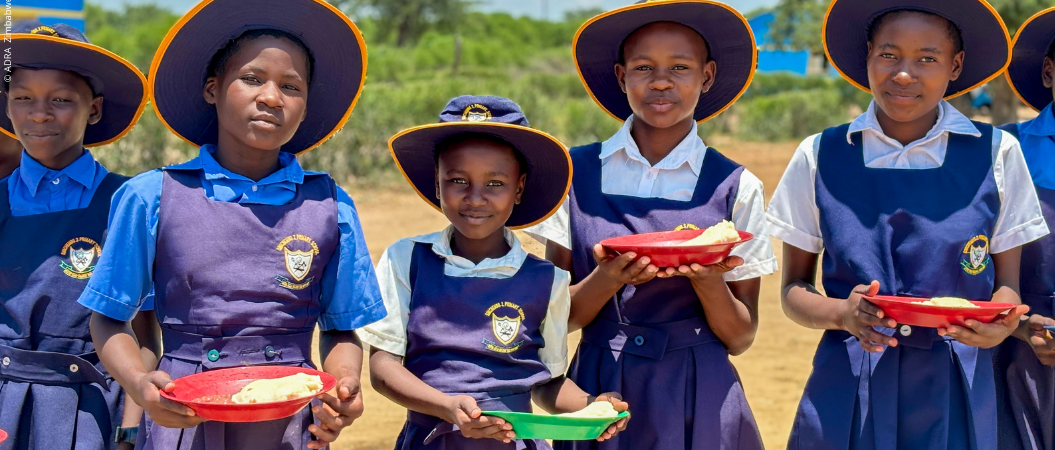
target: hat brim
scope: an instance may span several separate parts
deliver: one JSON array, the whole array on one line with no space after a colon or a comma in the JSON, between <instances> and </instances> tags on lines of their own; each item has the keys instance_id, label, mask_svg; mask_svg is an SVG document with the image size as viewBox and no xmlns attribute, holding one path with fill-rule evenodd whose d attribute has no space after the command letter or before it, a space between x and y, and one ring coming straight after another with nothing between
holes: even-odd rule
<instances>
[{"instance_id":1,"label":"hat brim","mask_svg":"<svg viewBox=\"0 0 1055 450\"><path fill-rule=\"evenodd\" d=\"M939 0L835 0L829 5L822 27L823 44L826 55L841 76L859 89L870 92L867 69L867 30L872 21L885 12L904 9L921 11L936 14L954 23L960 29L965 53L963 69L958 79L949 83L944 98L953 98L985 84L1000 75L1010 62L1010 36L999 14L984 0L959 1Z\"/></svg>"},{"instance_id":2,"label":"hat brim","mask_svg":"<svg viewBox=\"0 0 1055 450\"><path fill-rule=\"evenodd\" d=\"M710 56L716 63L715 81L710 89L700 96L693 117L698 123L712 118L732 105L746 90L753 78L757 62L757 49L754 36L746 19L732 7L715 1L703 0L672 0L631 5L598 15L581 26L573 41L573 55L580 77L588 92L603 109L621 122L633 114L626 95L622 90L614 73L614 66L620 58L620 44L637 29L654 22L674 22L690 27L703 36L710 50Z\"/></svg>"},{"instance_id":3,"label":"hat brim","mask_svg":"<svg viewBox=\"0 0 1055 450\"><path fill-rule=\"evenodd\" d=\"M316 147L336 133L348 119L361 93L366 75L366 44L360 32L350 19L334 7L322 0L256 0L250 5L242 0L204 0L179 20L169 31L155 55L149 74L153 107L164 124L179 137L194 145L216 144L218 129L215 107L205 101L202 92L209 65L215 53L246 31L261 29L276 29L295 35L307 46L315 61L310 85L308 89L307 113L291 140L281 147L282 151L299 154Z\"/></svg>"},{"instance_id":4,"label":"hat brim","mask_svg":"<svg viewBox=\"0 0 1055 450\"><path fill-rule=\"evenodd\" d=\"M95 94L103 96L102 116L98 123L86 125L83 146L88 147L102 146L117 141L131 131L145 108L147 98L146 81L141 72L128 61L109 51L95 45L47 35L11 34L9 43L12 66L46 67L83 73L89 73L103 83L103 92ZM5 135L17 139L11 120L6 114L0 114L0 129ZM0 95L0 108L6 112L8 95Z\"/></svg>"},{"instance_id":5,"label":"hat brim","mask_svg":"<svg viewBox=\"0 0 1055 450\"><path fill-rule=\"evenodd\" d=\"M1020 99L1026 104L1037 111L1044 109L1053 99L1051 89L1044 87L1042 76L1043 61L1051 44L1055 39L1055 8L1050 8L1036 14L1025 21L1019 28L1012 42L1012 57L1011 62L1007 69L1006 76L1013 90Z\"/></svg>"},{"instance_id":6,"label":"hat brim","mask_svg":"<svg viewBox=\"0 0 1055 450\"><path fill-rule=\"evenodd\" d=\"M463 133L480 133L493 135L512 143L523 155L529 168L521 203L515 206L506 226L513 229L528 227L541 222L556 212L566 198L571 182L572 166L570 157L565 147L555 138L541 131L516 125L491 122L448 122L419 126L402 131L391 138L389 142L390 151L399 169L421 198L441 212L440 202L436 195L436 169L434 153L437 145L446 138Z\"/></svg>"}]
</instances>

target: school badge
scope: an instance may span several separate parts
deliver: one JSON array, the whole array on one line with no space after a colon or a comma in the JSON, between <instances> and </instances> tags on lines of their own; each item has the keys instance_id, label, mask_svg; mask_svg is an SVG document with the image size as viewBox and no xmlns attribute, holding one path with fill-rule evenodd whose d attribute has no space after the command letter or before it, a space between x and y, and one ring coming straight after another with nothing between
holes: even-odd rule
<instances>
[{"instance_id":1,"label":"school badge","mask_svg":"<svg viewBox=\"0 0 1055 450\"><path fill-rule=\"evenodd\" d=\"M479 122L492 120L492 115L489 109L483 105L479 104L472 104L463 110L462 121Z\"/></svg>"},{"instance_id":2,"label":"school badge","mask_svg":"<svg viewBox=\"0 0 1055 450\"><path fill-rule=\"evenodd\" d=\"M973 275L977 275L986 269L990 261L989 252L988 254L989 246L988 238L983 235L978 235L969 240L965 245L962 253L964 255L961 259L961 265L966 273Z\"/></svg>"},{"instance_id":3,"label":"school badge","mask_svg":"<svg viewBox=\"0 0 1055 450\"><path fill-rule=\"evenodd\" d=\"M685 223L675 227L673 231L692 230L698 230L701 229L697 226L691 223Z\"/></svg>"},{"instance_id":4,"label":"school badge","mask_svg":"<svg viewBox=\"0 0 1055 450\"><path fill-rule=\"evenodd\" d=\"M520 326L525 317L522 308L517 304L510 302L502 302L492 305L484 314L492 318L492 331L497 343L484 337L482 344L489 350L500 353L511 353L517 350L523 344L523 340L513 343L519 334ZM500 309L505 315L499 314Z\"/></svg>"},{"instance_id":5,"label":"school badge","mask_svg":"<svg viewBox=\"0 0 1055 450\"><path fill-rule=\"evenodd\" d=\"M72 278L80 280L89 278L94 270L96 260L101 254L101 247L92 239L85 237L79 237L69 240L61 249L60 255L64 257L60 264L64 274Z\"/></svg>"},{"instance_id":6,"label":"school badge","mask_svg":"<svg viewBox=\"0 0 1055 450\"><path fill-rule=\"evenodd\" d=\"M280 274L274 277L282 287L293 290L300 290L309 287L314 277L307 277L311 269L314 257L319 254L318 246L311 238L298 234L294 234L285 238L276 246L276 250L283 252L286 270L292 279Z\"/></svg>"}]
</instances>

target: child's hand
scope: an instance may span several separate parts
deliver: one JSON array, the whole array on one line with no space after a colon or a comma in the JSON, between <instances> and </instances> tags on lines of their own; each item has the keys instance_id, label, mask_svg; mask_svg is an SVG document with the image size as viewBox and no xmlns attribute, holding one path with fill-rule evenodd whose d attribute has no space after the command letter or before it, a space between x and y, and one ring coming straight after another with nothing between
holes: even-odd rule
<instances>
[{"instance_id":1,"label":"child's hand","mask_svg":"<svg viewBox=\"0 0 1055 450\"><path fill-rule=\"evenodd\" d=\"M616 256L609 254L602 245L598 244L593 247L593 256L598 265L597 270L606 275L611 279L621 284L637 285L652 280L660 270L654 265L650 264L650 260L647 256L637 259L636 252L629 252Z\"/></svg>"},{"instance_id":2,"label":"child's hand","mask_svg":"<svg viewBox=\"0 0 1055 450\"><path fill-rule=\"evenodd\" d=\"M168 374L162 371L153 371L142 375L128 391L135 403L141 406L146 414L157 424L169 428L189 428L205 422L192 411L189 407L160 396L161 389L170 394L175 387Z\"/></svg>"},{"instance_id":3,"label":"child's hand","mask_svg":"<svg viewBox=\"0 0 1055 450\"><path fill-rule=\"evenodd\" d=\"M308 448L319 449L327 446L336 440L342 429L349 426L363 414L364 408L363 400L360 388L360 381L353 377L344 377L337 382L337 397L324 392L315 396L325 404L313 407L312 411L319 420L321 425L309 424L309 430L317 439L308 443Z\"/></svg>"},{"instance_id":4,"label":"child's hand","mask_svg":"<svg viewBox=\"0 0 1055 450\"><path fill-rule=\"evenodd\" d=\"M668 267L658 272L656 276L660 278L667 278L675 276L683 276L687 277L693 282L701 282L712 278L718 281L724 282L722 275L744 264L744 260L738 256L731 256L718 263L710 265L702 265L695 263L687 266L683 265L677 268Z\"/></svg>"},{"instance_id":5,"label":"child's hand","mask_svg":"<svg viewBox=\"0 0 1055 450\"><path fill-rule=\"evenodd\" d=\"M862 348L867 351L875 353L883 351L883 345L894 346L898 345L896 339L885 335L875 330L873 326L881 326L892 328L896 326L896 322L888 317L879 307L863 299L862 295L874 296L878 293L879 283L873 280L869 285L859 285L853 289L851 295L847 298L842 318L843 329L857 337Z\"/></svg>"},{"instance_id":6,"label":"child's hand","mask_svg":"<svg viewBox=\"0 0 1055 450\"><path fill-rule=\"evenodd\" d=\"M1020 317L1028 311L1029 307L1025 305L1018 305L1003 316L990 323L984 323L970 318L964 321L965 326L950 325L946 328L938 328L938 334L944 336L949 336L966 345L988 349L998 345L1015 332L1019 325Z\"/></svg>"},{"instance_id":7,"label":"child's hand","mask_svg":"<svg viewBox=\"0 0 1055 450\"><path fill-rule=\"evenodd\" d=\"M594 401L609 401L617 412L623 412L628 410L628 403L622 400L620 394L613 392L607 392L598 396ZM630 416L619 420L608 427L597 439L599 441L610 439L620 432L626 429Z\"/></svg>"},{"instance_id":8,"label":"child's hand","mask_svg":"<svg viewBox=\"0 0 1055 450\"><path fill-rule=\"evenodd\" d=\"M453 424L457 425L463 436L475 439L495 439L509 444L515 438L515 434L512 430L512 426L502 419L497 417L481 415L481 411L476 402L472 397L464 395L452 396L448 406L448 416L445 420Z\"/></svg>"},{"instance_id":9,"label":"child's hand","mask_svg":"<svg viewBox=\"0 0 1055 450\"><path fill-rule=\"evenodd\" d=\"M1040 362L1045 365L1051 366L1055 365L1055 340L1050 331L1044 328L1046 326L1055 326L1055 321L1054 319L1035 314L1026 321L1022 321L1019 326L1025 341L1030 345Z\"/></svg>"}]
</instances>

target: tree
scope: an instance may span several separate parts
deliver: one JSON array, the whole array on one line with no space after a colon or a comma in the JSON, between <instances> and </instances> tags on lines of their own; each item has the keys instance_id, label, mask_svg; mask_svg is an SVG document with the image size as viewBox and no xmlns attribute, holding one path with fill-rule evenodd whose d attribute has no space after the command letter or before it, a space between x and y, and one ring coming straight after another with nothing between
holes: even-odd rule
<instances>
[{"instance_id":1,"label":"tree","mask_svg":"<svg viewBox=\"0 0 1055 450\"><path fill-rule=\"evenodd\" d=\"M378 33L375 38L385 42L394 42L397 47L406 47L417 42L419 38L432 28L441 31L455 31L460 22L465 18L471 4L471 0L328 0L351 15L367 14L376 17Z\"/></svg>"},{"instance_id":2,"label":"tree","mask_svg":"<svg viewBox=\"0 0 1055 450\"><path fill-rule=\"evenodd\" d=\"M821 29L828 2L820 0L781 0L773 10L774 19L770 26L769 37L778 49L797 51L806 50L815 55L825 55L821 38Z\"/></svg>"}]
</instances>

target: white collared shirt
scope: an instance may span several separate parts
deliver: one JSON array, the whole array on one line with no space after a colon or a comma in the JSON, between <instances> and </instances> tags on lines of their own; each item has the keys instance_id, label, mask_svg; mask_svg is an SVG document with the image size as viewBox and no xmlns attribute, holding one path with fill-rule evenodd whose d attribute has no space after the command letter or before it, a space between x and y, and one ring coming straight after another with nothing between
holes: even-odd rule
<instances>
[{"instance_id":1,"label":"white collared shirt","mask_svg":"<svg viewBox=\"0 0 1055 450\"><path fill-rule=\"evenodd\" d=\"M653 166L642 155L630 132L633 120L631 115L616 134L602 143L600 155L601 163L601 190L603 194L682 201L692 200L708 146L699 138L696 123L680 143L665 157ZM742 257L745 261L743 265L725 274L725 281L737 281L760 277L777 271L777 262L768 239L769 233L764 213L764 192L762 182L745 168L742 172L732 212L732 221L737 229L755 234L756 238L734 249L731 254ZM571 235L568 201L546 221L523 230L533 237L543 242L551 240L565 248L571 249Z\"/></svg>"},{"instance_id":2,"label":"white collared shirt","mask_svg":"<svg viewBox=\"0 0 1055 450\"><path fill-rule=\"evenodd\" d=\"M406 352L411 295L410 272L412 255L416 243L431 244L433 252L444 259L444 275L452 277L505 279L513 277L520 269L528 255L513 232L506 228L504 232L505 239L511 250L503 256L495 259L487 258L476 264L465 258L453 254L450 245L454 226L449 226L443 231L410 238L404 238L387 248L378 263L376 272L387 314L384 319L356 330L357 335L365 343L395 355L404 356ZM539 357L549 370L552 377L562 376L567 368L567 348L568 319L570 311L570 273L554 266L555 273L546 317L542 320L541 331L543 346L539 351Z\"/></svg>"},{"instance_id":3,"label":"white collared shirt","mask_svg":"<svg viewBox=\"0 0 1055 450\"><path fill-rule=\"evenodd\" d=\"M1048 227L1044 220L1019 143L1009 133L996 129L993 134L992 150L994 179L998 190L1001 206L990 243L990 253L999 253L1025 244L1048 234ZM951 133L978 137L982 134L969 119L944 100L939 103L939 114L935 125L924 137L905 146L884 134L876 116L874 100L865 113L851 122L847 136L848 142L854 132L861 132L865 166L871 168L913 170L938 168L943 164L947 151L948 140ZM819 253L824 249L815 191L816 157L820 141L820 133L806 138L797 148L771 200L767 214L774 237L808 252Z\"/></svg>"}]
</instances>

